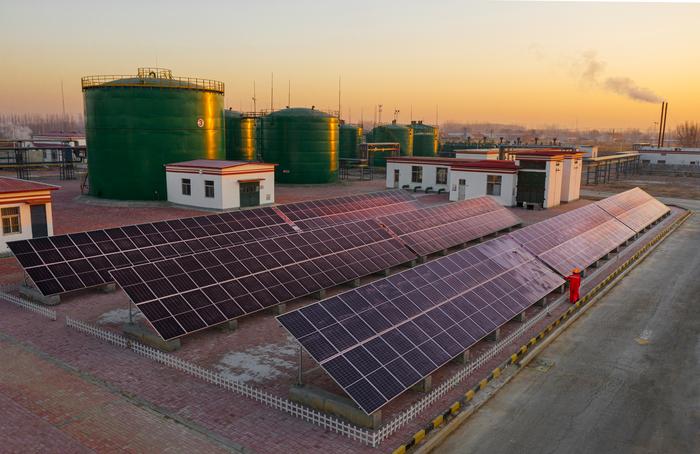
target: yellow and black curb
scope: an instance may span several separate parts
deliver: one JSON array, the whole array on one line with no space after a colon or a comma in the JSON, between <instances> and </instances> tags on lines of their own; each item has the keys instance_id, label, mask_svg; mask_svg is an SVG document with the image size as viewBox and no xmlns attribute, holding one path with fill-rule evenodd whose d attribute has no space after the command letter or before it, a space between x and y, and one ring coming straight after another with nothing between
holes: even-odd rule
<instances>
[{"instance_id":1,"label":"yellow and black curb","mask_svg":"<svg viewBox=\"0 0 700 454\"><path fill-rule=\"evenodd\" d=\"M446 410L433 419L422 429L415 433L412 438L394 450L392 454L403 454L419 445L431 431L443 426L456 416L464 409L468 408L477 393L487 387L490 382L500 377L506 367L511 366L520 367L520 362L532 348L543 340L568 319L594 298L614 280L634 264L659 242L684 222L692 213L688 211L665 228L643 246L598 284L551 323L525 344L520 347L486 377L476 385L465 392L462 397L449 406Z\"/></svg>"}]
</instances>

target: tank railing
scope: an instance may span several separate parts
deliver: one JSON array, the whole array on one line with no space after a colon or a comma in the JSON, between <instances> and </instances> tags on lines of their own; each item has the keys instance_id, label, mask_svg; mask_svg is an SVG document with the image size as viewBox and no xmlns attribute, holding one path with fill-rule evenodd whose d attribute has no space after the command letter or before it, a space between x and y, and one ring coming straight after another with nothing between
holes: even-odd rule
<instances>
[{"instance_id":1,"label":"tank railing","mask_svg":"<svg viewBox=\"0 0 700 454\"><path fill-rule=\"evenodd\" d=\"M112 87L116 86L123 87L144 87L167 88L195 90L204 90L224 93L224 83L214 80L185 77L172 77L168 78L150 77L141 77L137 75L100 75L81 77L81 83L83 89L98 87L105 85Z\"/></svg>"},{"instance_id":2,"label":"tank railing","mask_svg":"<svg viewBox=\"0 0 700 454\"><path fill-rule=\"evenodd\" d=\"M260 109L254 112L241 112L241 117L262 117L274 112L285 110L286 109ZM323 110L314 108L313 110L330 115L332 117L339 118L339 111L327 110Z\"/></svg>"}]
</instances>

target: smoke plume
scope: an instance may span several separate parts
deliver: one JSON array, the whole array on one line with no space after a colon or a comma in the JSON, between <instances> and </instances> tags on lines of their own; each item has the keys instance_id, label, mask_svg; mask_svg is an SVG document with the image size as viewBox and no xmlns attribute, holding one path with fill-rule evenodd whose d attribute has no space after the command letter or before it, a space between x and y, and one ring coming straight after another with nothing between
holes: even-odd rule
<instances>
[{"instance_id":1,"label":"smoke plume","mask_svg":"<svg viewBox=\"0 0 700 454\"><path fill-rule=\"evenodd\" d=\"M586 84L607 90L640 102L656 103L661 101L660 97L650 89L644 87L640 87L635 81L628 77L603 77L606 63L598 59L596 53L592 51L582 53L581 76L581 80Z\"/></svg>"}]
</instances>

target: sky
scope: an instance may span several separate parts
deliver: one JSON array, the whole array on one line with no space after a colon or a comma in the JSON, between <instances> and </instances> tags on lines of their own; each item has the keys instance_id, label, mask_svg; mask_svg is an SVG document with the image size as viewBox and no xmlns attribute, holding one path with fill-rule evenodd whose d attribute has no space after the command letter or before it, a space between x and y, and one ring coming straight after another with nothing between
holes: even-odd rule
<instances>
[{"instance_id":1,"label":"sky","mask_svg":"<svg viewBox=\"0 0 700 454\"><path fill-rule=\"evenodd\" d=\"M412 120L437 121L517 123L532 127L553 126L587 128L652 128L659 117L661 98L669 102L668 125L688 120L700 121L700 4L685 3L476 1L293 0L221 1L140 0L96 1L0 0L0 113L61 113L61 80L68 113L83 112L80 76L108 74L135 74L138 67L155 66L170 68L175 76L210 78L226 83L226 106L245 111L252 110L253 84L255 80L258 108L270 108L271 76L274 72L274 108L286 106L290 84L291 105L337 110L340 77L342 117L350 121L372 122L376 105L383 104L382 120L388 121L397 109L399 123Z\"/></svg>"}]
</instances>

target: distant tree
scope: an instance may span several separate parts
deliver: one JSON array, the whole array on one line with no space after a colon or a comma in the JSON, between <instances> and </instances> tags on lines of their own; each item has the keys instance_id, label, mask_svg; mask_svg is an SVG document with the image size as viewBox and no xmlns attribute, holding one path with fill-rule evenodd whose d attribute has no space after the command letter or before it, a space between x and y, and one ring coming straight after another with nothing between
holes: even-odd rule
<instances>
[{"instance_id":1,"label":"distant tree","mask_svg":"<svg viewBox=\"0 0 700 454\"><path fill-rule=\"evenodd\" d=\"M677 125L676 130L676 135L679 145L687 147L696 147L700 145L700 125L697 123L692 123L686 120L684 123Z\"/></svg>"}]
</instances>

